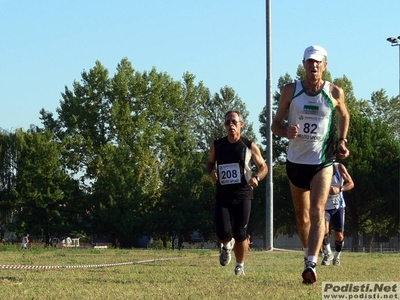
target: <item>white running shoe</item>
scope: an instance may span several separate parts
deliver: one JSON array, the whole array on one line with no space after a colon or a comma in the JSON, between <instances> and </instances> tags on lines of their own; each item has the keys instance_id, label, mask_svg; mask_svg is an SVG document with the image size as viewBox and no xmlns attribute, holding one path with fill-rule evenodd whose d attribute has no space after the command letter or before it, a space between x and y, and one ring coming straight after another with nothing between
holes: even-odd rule
<instances>
[{"instance_id":1,"label":"white running shoe","mask_svg":"<svg viewBox=\"0 0 400 300\"><path fill-rule=\"evenodd\" d=\"M333 258L333 265L335 266L339 266L340 264L340 258Z\"/></svg>"},{"instance_id":2,"label":"white running shoe","mask_svg":"<svg viewBox=\"0 0 400 300\"><path fill-rule=\"evenodd\" d=\"M310 284L314 283L317 279L316 267L316 263L309 261L306 262L305 268L302 274L304 284Z\"/></svg>"},{"instance_id":3,"label":"white running shoe","mask_svg":"<svg viewBox=\"0 0 400 300\"><path fill-rule=\"evenodd\" d=\"M330 265L330 264L334 257L332 253L324 253L324 256L321 264L324 265Z\"/></svg>"},{"instance_id":4,"label":"white running shoe","mask_svg":"<svg viewBox=\"0 0 400 300\"><path fill-rule=\"evenodd\" d=\"M220 250L220 257L219 255L220 264L223 266L225 266L229 264L231 260L231 251L232 251L234 246L235 240L232 238L230 242L225 246L221 244L222 246Z\"/></svg>"},{"instance_id":5,"label":"white running shoe","mask_svg":"<svg viewBox=\"0 0 400 300\"><path fill-rule=\"evenodd\" d=\"M234 271L235 273L235 275L245 275L244 268L240 266L236 266Z\"/></svg>"}]
</instances>

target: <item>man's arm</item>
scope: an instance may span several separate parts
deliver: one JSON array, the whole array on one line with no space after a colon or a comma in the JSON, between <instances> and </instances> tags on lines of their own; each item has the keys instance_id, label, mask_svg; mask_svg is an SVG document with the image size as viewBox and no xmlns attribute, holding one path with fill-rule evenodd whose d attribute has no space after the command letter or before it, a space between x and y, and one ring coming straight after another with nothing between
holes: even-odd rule
<instances>
[{"instance_id":1,"label":"man's arm","mask_svg":"<svg viewBox=\"0 0 400 300\"><path fill-rule=\"evenodd\" d=\"M343 188L342 186L342 191L348 191L354 188L354 183L352 178L348 172L346 168L343 164L339 164L339 172L340 172L342 177L344 181Z\"/></svg>"},{"instance_id":2,"label":"man's arm","mask_svg":"<svg viewBox=\"0 0 400 300\"><path fill-rule=\"evenodd\" d=\"M274 119L271 125L271 129L274 134L282 137L286 137L290 139L296 137L298 133L299 126L298 124L287 127L282 124L284 120L291 102L295 87L294 82L285 86L282 90L277 111Z\"/></svg>"},{"instance_id":3,"label":"man's arm","mask_svg":"<svg viewBox=\"0 0 400 300\"><path fill-rule=\"evenodd\" d=\"M268 167L264 159L258 146L253 142L252 142L251 146L251 150L252 160L256 165L258 169L256 173L249 181L248 184L253 187L257 187L258 185L258 180L254 177L258 176L262 181L265 178L268 172Z\"/></svg>"},{"instance_id":4,"label":"man's arm","mask_svg":"<svg viewBox=\"0 0 400 300\"><path fill-rule=\"evenodd\" d=\"M336 109L338 113L338 131L339 139L338 143L339 157L343 159L349 156L350 152L347 147L345 140L339 140L342 138L347 138L348 130L350 122L350 116L348 112L347 108L345 104L345 98L344 94L343 89L333 84L332 91L332 95L337 101Z\"/></svg>"},{"instance_id":5,"label":"man's arm","mask_svg":"<svg viewBox=\"0 0 400 300\"><path fill-rule=\"evenodd\" d=\"M216 172L215 166L216 162L215 151L215 147L213 142L210 147L209 156L207 164L207 171L213 181L216 182L218 179L217 170Z\"/></svg>"},{"instance_id":6,"label":"man's arm","mask_svg":"<svg viewBox=\"0 0 400 300\"><path fill-rule=\"evenodd\" d=\"M207 171L209 175L214 168L215 170L215 149L214 144L213 142L210 146L208 162L207 163Z\"/></svg>"}]
</instances>

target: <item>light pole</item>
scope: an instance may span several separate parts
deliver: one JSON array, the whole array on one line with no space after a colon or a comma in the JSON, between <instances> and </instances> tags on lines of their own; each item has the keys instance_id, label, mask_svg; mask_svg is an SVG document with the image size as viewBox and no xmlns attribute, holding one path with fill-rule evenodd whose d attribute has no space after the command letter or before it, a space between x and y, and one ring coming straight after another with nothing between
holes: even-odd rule
<instances>
[{"instance_id":1,"label":"light pole","mask_svg":"<svg viewBox=\"0 0 400 300\"><path fill-rule=\"evenodd\" d=\"M391 46L397 46L399 50L399 86L398 99L400 102L400 36L396 37L398 38L392 37L390 37L386 39L387 41L391 43ZM400 250L400 157L399 160L399 225L398 242L398 246Z\"/></svg>"},{"instance_id":2,"label":"light pole","mask_svg":"<svg viewBox=\"0 0 400 300\"><path fill-rule=\"evenodd\" d=\"M399 49L399 92L398 94L400 98L400 36L396 37L398 38L392 37L390 37L386 39L387 41L391 43L391 46L397 46Z\"/></svg>"},{"instance_id":3,"label":"light pole","mask_svg":"<svg viewBox=\"0 0 400 300\"><path fill-rule=\"evenodd\" d=\"M266 160L269 170L266 180L266 220L265 227L266 231L265 234L264 249L273 251L273 180L272 137L272 133L269 126L272 124L272 99L271 70L271 4L272 0L266 0L266 76L266 129L267 144L266 149Z\"/></svg>"}]
</instances>

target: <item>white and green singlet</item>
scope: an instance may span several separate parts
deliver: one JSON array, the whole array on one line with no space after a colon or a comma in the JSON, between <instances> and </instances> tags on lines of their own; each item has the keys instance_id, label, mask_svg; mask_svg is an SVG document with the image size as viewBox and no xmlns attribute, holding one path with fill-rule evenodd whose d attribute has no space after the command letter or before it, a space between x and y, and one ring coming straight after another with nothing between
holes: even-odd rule
<instances>
[{"instance_id":1,"label":"white and green singlet","mask_svg":"<svg viewBox=\"0 0 400 300\"><path fill-rule=\"evenodd\" d=\"M333 118L334 112L333 96L331 94L331 83L325 80L323 88L317 95L308 95L305 91L301 81L297 81L294 93L289 109L289 126L299 124L300 126L297 138L293 139L289 139L289 147L287 157L288 160L293 163L313 165L317 165L334 160L335 156L334 151L334 131L335 127Z\"/></svg>"}]
</instances>

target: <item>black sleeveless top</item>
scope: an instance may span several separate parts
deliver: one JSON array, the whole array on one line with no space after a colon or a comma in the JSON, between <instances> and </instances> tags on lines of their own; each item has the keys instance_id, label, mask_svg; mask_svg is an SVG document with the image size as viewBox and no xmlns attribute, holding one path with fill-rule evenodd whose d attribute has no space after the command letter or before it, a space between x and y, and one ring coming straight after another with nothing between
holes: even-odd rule
<instances>
[{"instance_id":1,"label":"black sleeveless top","mask_svg":"<svg viewBox=\"0 0 400 300\"><path fill-rule=\"evenodd\" d=\"M253 189L248 184L244 173L246 172L251 174L250 164L251 154L251 146L252 142L242 136L236 143L230 143L227 137L225 137L214 141L215 153L217 164L217 168L218 176L216 198L217 200L231 200L235 202L243 200L249 200L253 199Z\"/></svg>"}]
</instances>

